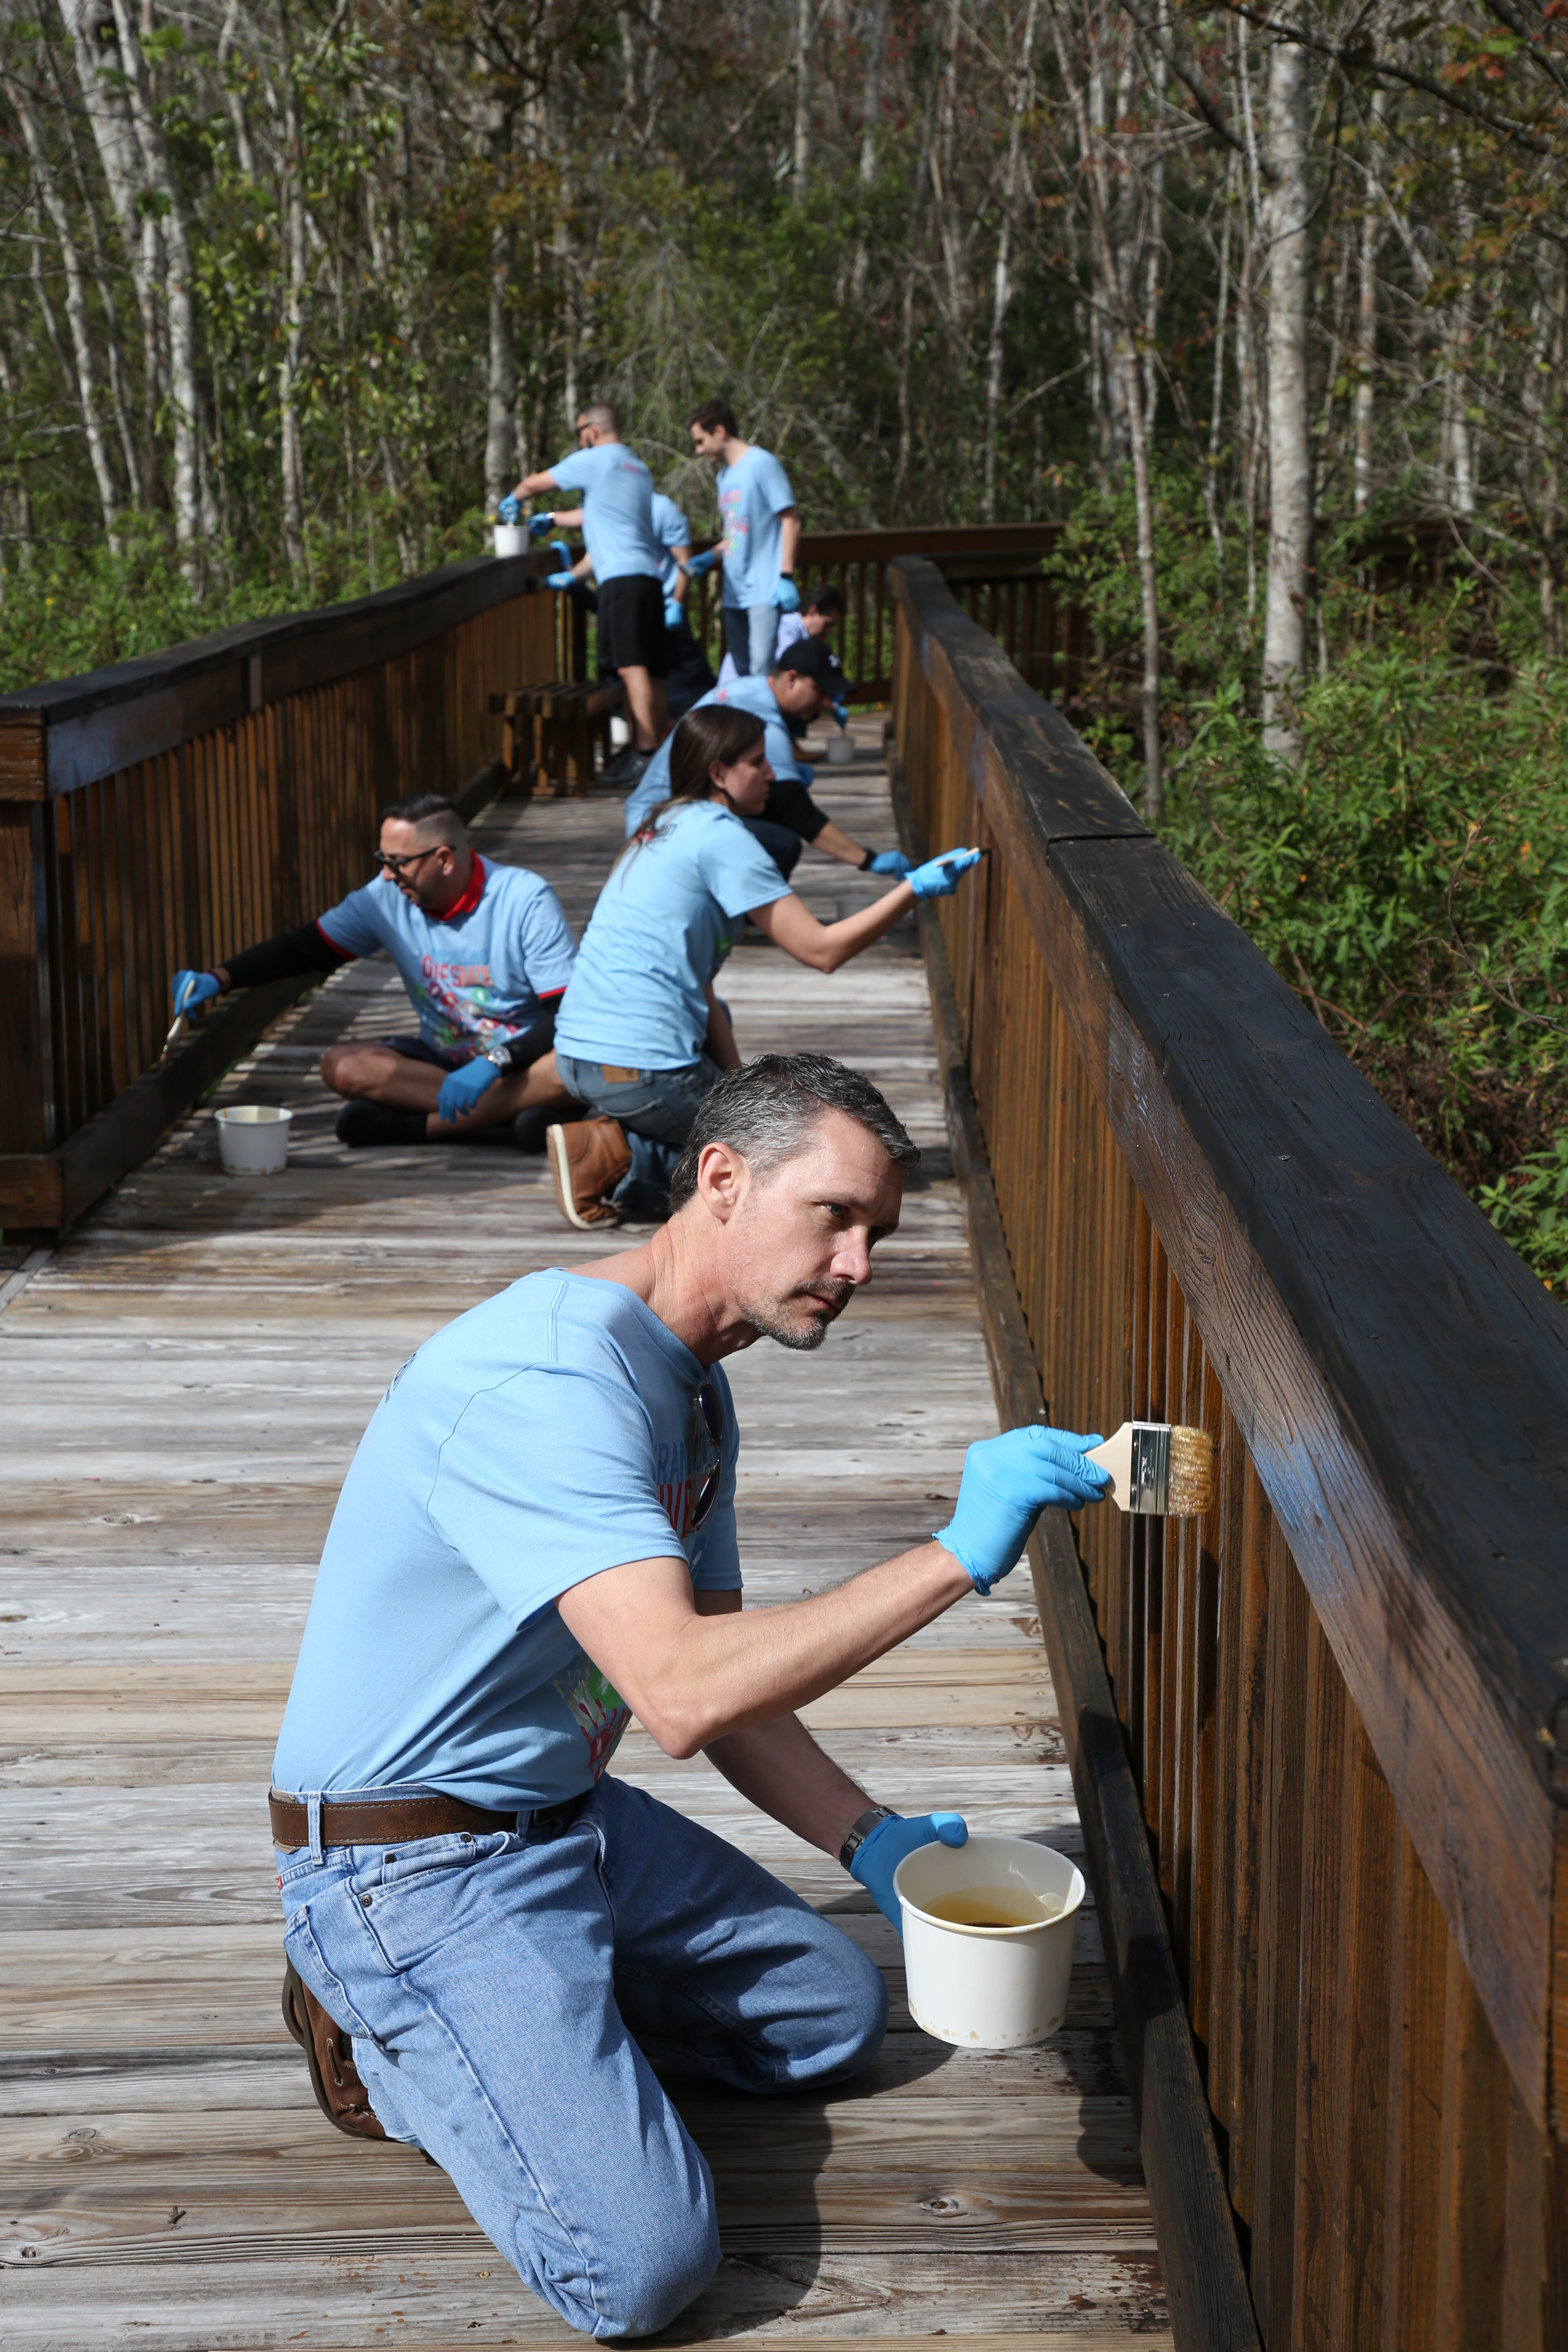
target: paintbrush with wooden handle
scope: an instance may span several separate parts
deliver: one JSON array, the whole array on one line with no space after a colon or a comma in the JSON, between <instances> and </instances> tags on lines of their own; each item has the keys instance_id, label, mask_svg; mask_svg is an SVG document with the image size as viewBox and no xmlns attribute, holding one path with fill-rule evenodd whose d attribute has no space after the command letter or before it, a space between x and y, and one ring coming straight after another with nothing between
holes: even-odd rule
<instances>
[{"instance_id":1,"label":"paintbrush with wooden handle","mask_svg":"<svg viewBox=\"0 0 1568 2352\"><path fill-rule=\"evenodd\" d=\"M1201 1515L1212 1507L1215 1487L1215 1442L1203 1431L1184 1425L1128 1421L1101 1445L1087 1453L1085 1459L1104 1467L1111 1477L1110 1495L1122 1511L1142 1515L1185 1517Z\"/></svg>"}]
</instances>

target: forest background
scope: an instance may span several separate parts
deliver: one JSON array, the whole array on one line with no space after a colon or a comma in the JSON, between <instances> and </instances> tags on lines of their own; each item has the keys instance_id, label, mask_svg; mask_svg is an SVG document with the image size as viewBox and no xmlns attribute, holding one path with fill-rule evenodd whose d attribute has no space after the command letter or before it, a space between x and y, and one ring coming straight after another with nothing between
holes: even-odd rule
<instances>
[{"instance_id":1,"label":"forest background","mask_svg":"<svg viewBox=\"0 0 1568 2352\"><path fill-rule=\"evenodd\" d=\"M684 415L716 391L790 467L807 527L1049 518L1062 526L1048 568L1089 611L1102 657L1072 716L1144 812L1546 1280L1568 1289L1568 674L1563 476L1568 414L1568 0L1352 0L1342 8L1135 0L0 0L0 689L126 657L229 622L357 594L479 550L500 494L570 446L578 405L603 395L700 535L715 523L711 477L689 458Z\"/></svg>"}]
</instances>

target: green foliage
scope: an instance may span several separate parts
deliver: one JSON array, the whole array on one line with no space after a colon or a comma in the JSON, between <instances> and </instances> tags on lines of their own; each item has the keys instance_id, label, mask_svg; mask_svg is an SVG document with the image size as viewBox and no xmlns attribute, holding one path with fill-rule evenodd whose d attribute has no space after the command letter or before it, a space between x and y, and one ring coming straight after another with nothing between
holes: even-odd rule
<instances>
[{"instance_id":1,"label":"green foliage","mask_svg":"<svg viewBox=\"0 0 1568 2352\"><path fill-rule=\"evenodd\" d=\"M1534 660L1509 675L1472 584L1376 597L1357 583L1353 534L1321 546L1331 669L1298 690L1301 763L1293 771L1264 751L1256 706L1254 634L1236 609L1246 549L1212 538L1199 485L1170 474L1160 478L1157 543L1168 698L1162 714L1169 750L1163 838L1250 935L1352 1057L1547 1282L1568 1286L1568 663ZM1115 483L1085 496L1047 568L1090 612L1103 653L1076 719L1134 798L1142 792L1142 753L1133 733L1136 678L1119 649L1137 638L1138 585L1130 490Z\"/></svg>"}]
</instances>

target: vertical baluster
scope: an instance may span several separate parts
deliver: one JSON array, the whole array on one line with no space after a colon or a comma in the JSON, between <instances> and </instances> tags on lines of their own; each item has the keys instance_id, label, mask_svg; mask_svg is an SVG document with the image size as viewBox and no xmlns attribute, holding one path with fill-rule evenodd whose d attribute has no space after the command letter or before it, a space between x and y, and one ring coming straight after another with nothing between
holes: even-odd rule
<instances>
[{"instance_id":1,"label":"vertical baluster","mask_svg":"<svg viewBox=\"0 0 1568 2352\"><path fill-rule=\"evenodd\" d=\"M1311 1802L1303 1806L1297 2043L1295 2198L1291 2266L1291 2352L1333 2352L1330 2323L1333 2256L1331 2203L1336 2116L1334 2012L1338 1995L1342 1819L1351 1794L1345 1788L1346 1706L1343 1683L1315 1612L1308 1611L1305 1777L1301 1786L1311 1790Z\"/></svg>"},{"instance_id":2,"label":"vertical baluster","mask_svg":"<svg viewBox=\"0 0 1568 2352\"><path fill-rule=\"evenodd\" d=\"M1256 2163L1251 2277L1261 2334L1269 2347L1289 2344L1295 2176L1303 1802L1306 1777L1307 1625L1311 1613L1304 1586L1276 1526L1269 1552L1268 1680L1264 1726L1265 1773L1258 1928L1259 1968Z\"/></svg>"}]
</instances>

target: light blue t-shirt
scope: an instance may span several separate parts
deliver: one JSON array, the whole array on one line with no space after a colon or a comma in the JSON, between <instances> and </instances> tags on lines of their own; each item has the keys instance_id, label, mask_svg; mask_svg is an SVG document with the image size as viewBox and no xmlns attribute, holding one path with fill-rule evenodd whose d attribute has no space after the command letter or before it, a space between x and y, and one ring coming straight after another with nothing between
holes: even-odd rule
<instances>
[{"instance_id":1,"label":"light blue t-shirt","mask_svg":"<svg viewBox=\"0 0 1568 2352\"><path fill-rule=\"evenodd\" d=\"M652 480L647 466L624 444L610 443L574 451L549 468L558 488L582 491L584 539L599 584L625 576L658 577L667 559L652 522Z\"/></svg>"},{"instance_id":2,"label":"light blue t-shirt","mask_svg":"<svg viewBox=\"0 0 1568 2352\"><path fill-rule=\"evenodd\" d=\"M625 853L600 894L556 1021L555 1050L577 1059L647 1071L690 1066L702 1052L710 1015L705 992L730 952L745 912L789 895L789 887L773 860L734 815L719 803L685 803L662 818L649 841Z\"/></svg>"},{"instance_id":3,"label":"light blue t-shirt","mask_svg":"<svg viewBox=\"0 0 1568 2352\"><path fill-rule=\"evenodd\" d=\"M664 550L690 546L691 533L686 514L665 494L655 491L651 504L651 515L655 538ZM672 555L666 555L659 577L667 596L671 594L681 574Z\"/></svg>"},{"instance_id":4,"label":"light blue t-shirt","mask_svg":"<svg viewBox=\"0 0 1568 2352\"><path fill-rule=\"evenodd\" d=\"M473 878L462 899L439 919L423 912L384 875L361 887L317 919L328 941L353 959L387 949L418 1015L421 1035L431 1046L468 1058L526 1030L541 1016L545 1001L561 995L570 978L575 956L574 940L554 891L541 877L527 869L494 864L476 856Z\"/></svg>"},{"instance_id":5,"label":"light blue t-shirt","mask_svg":"<svg viewBox=\"0 0 1568 2352\"><path fill-rule=\"evenodd\" d=\"M809 788L815 771L800 758L799 748L785 721L767 678L751 675L721 684L701 697L693 708L719 705L741 709L763 720L766 754L776 777L795 777ZM625 833L628 838L640 829L651 814L670 793L671 735L654 752L624 808Z\"/></svg>"},{"instance_id":6,"label":"light blue t-shirt","mask_svg":"<svg viewBox=\"0 0 1568 2352\"><path fill-rule=\"evenodd\" d=\"M719 472L717 487L721 529L729 542L723 560L723 604L734 608L767 604L778 582L782 513L795 504L795 495L781 462L771 453L753 445L736 464Z\"/></svg>"},{"instance_id":7,"label":"light blue t-shirt","mask_svg":"<svg viewBox=\"0 0 1568 2352\"><path fill-rule=\"evenodd\" d=\"M695 1591L735 1590L741 1583L733 1503L738 1438L731 1391L625 1285L551 1270L529 1276L442 1328L397 1372L373 1416L345 1480L326 1540L274 1763L274 1786L296 1794L421 1782L496 1811L554 1804L588 1790L609 1762L630 1710L563 1623L555 1605L561 1594L605 1570L646 1559L686 1557ZM697 1396L706 1376L721 1405L723 1436L715 1449ZM718 1496L700 1529L691 1528L704 1475L722 1461Z\"/></svg>"}]
</instances>

